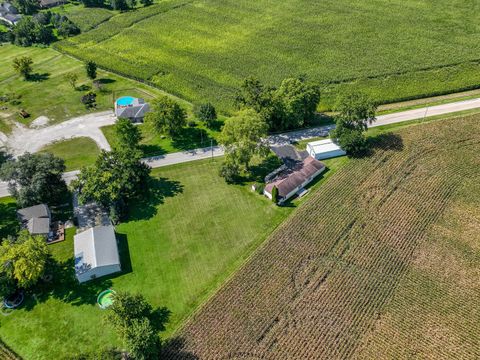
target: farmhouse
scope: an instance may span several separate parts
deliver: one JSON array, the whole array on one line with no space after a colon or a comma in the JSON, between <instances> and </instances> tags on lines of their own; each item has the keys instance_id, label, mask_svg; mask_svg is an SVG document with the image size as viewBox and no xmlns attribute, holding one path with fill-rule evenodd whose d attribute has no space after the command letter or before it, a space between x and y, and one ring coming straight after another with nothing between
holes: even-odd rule
<instances>
[{"instance_id":1,"label":"farmhouse","mask_svg":"<svg viewBox=\"0 0 480 360\"><path fill-rule=\"evenodd\" d=\"M307 185L321 173L325 170L325 165L312 157L307 157L306 159L298 163L296 167L292 168L287 168L279 174L265 186L264 193L269 199L272 199L272 192L274 187L276 187L278 191L278 203L282 204L296 194L302 191L303 188Z\"/></svg>"},{"instance_id":2,"label":"farmhouse","mask_svg":"<svg viewBox=\"0 0 480 360\"><path fill-rule=\"evenodd\" d=\"M22 16L18 13L17 9L11 4L7 2L0 4L0 20L8 24L9 25L16 25L20 20Z\"/></svg>"},{"instance_id":3,"label":"farmhouse","mask_svg":"<svg viewBox=\"0 0 480 360\"><path fill-rule=\"evenodd\" d=\"M129 96L119 97L115 102L115 115L119 118L127 118L134 122L142 122L145 115L150 109L149 104L145 102L145 100L140 98L136 98Z\"/></svg>"},{"instance_id":4,"label":"farmhouse","mask_svg":"<svg viewBox=\"0 0 480 360\"><path fill-rule=\"evenodd\" d=\"M324 139L326 140L321 140L307 143L306 150L309 155L318 160L326 159L339 156L343 156L347 153L339 147L335 142L330 139Z\"/></svg>"},{"instance_id":5,"label":"farmhouse","mask_svg":"<svg viewBox=\"0 0 480 360\"><path fill-rule=\"evenodd\" d=\"M42 235L46 236L50 233L51 218L51 214L49 209L47 205L43 204L39 204L34 206L21 209L17 211L17 216L21 223L22 223L22 227L26 228L30 234L35 235Z\"/></svg>"},{"instance_id":6,"label":"farmhouse","mask_svg":"<svg viewBox=\"0 0 480 360\"><path fill-rule=\"evenodd\" d=\"M74 236L74 246L75 268L76 277L80 283L103 276L121 271L121 267L116 238L113 225L107 226L99 226L90 228Z\"/></svg>"}]
</instances>

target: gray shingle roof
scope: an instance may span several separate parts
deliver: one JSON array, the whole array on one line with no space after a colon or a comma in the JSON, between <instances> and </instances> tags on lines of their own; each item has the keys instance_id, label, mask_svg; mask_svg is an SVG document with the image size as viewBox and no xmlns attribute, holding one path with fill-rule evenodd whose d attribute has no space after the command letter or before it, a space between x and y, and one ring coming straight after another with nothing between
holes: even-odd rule
<instances>
[{"instance_id":1,"label":"gray shingle roof","mask_svg":"<svg viewBox=\"0 0 480 360\"><path fill-rule=\"evenodd\" d=\"M45 204L41 204L37 205L17 210L17 214L21 221L27 221L33 218L41 218L43 217L50 218L50 211L47 205Z\"/></svg>"}]
</instances>

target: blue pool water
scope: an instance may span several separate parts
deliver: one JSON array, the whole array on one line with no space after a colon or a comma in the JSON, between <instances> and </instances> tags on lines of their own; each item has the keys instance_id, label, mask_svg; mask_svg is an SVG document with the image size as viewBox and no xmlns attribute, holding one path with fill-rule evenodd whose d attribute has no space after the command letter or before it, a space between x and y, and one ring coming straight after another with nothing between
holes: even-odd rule
<instances>
[{"instance_id":1,"label":"blue pool water","mask_svg":"<svg viewBox=\"0 0 480 360\"><path fill-rule=\"evenodd\" d=\"M117 99L117 105L121 106L125 106L132 105L134 101L135 98L130 96L125 96L123 97L119 97L121 98Z\"/></svg>"}]
</instances>

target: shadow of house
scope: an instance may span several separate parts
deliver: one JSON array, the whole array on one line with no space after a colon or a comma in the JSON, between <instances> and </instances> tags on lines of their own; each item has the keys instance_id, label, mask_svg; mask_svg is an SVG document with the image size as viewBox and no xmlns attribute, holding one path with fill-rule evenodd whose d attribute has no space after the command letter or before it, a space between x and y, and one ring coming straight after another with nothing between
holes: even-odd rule
<instances>
[{"instance_id":1,"label":"shadow of house","mask_svg":"<svg viewBox=\"0 0 480 360\"><path fill-rule=\"evenodd\" d=\"M112 286L111 277L103 278L80 284L75 277L74 262L74 258L59 262L50 257L47 262L45 274L48 276L49 280L42 280L31 290L32 296L27 297L23 307L27 311L31 310L39 303L43 303L49 299L53 298L75 306L86 305L84 304L93 305L96 303L97 295L102 291Z\"/></svg>"},{"instance_id":2,"label":"shadow of house","mask_svg":"<svg viewBox=\"0 0 480 360\"><path fill-rule=\"evenodd\" d=\"M133 270L130 253L129 249L128 238L126 234L118 233L116 233L116 236L117 240L121 266L121 274L127 274L132 272Z\"/></svg>"}]
</instances>

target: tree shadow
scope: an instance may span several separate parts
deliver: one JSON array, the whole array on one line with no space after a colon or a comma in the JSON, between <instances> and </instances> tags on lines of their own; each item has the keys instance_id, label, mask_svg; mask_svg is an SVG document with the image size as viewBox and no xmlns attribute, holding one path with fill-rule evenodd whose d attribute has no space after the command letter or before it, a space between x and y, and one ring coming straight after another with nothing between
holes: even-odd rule
<instances>
[{"instance_id":1,"label":"tree shadow","mask_svg":"<svg viewBox=\"0 0 480 360\"><path fill-rule=\"evenodd\" d=\"M42 280L30 291L34 294L25 301L23 308L28 311L32 310L36 304L45 302L50 298L54 298L69 304L76 306L85 305L83 304L93 305L96 303L98 294L102 291L112 286L111 278L117 276L122 273L113 274L111 277L104 277L85 282L80 284L76 278L74 266L74 258L59 262L50 257L47 262L45 274L51 279L46 280Z\"/></svg>"},{"instance_id":2,"label":"tree shadow","mask_svg":"<svg viewBox=\"0 0 480 360\"><path fill-rule=\"evenodd\" d=\"M83 84L77 87L76 88L77 91L87 91L91 89L91 87L89 85Z\"/></svg>"},{"instance_id":3,"label":"tree shadow","mask_svg":"<svg viewBox=\"0 0 480 360\"><path fill-rule=\"evenodd\" d=\"M150 315L150 320L152 324L152 325L157 331L162 332L160 331L165 331L167 325L170 319L171 313L171 311L166 307L160 307L162 308L157 308L152 311Z\"/></svg>"},{"instance_id":4,"label":"tree shadow","mask_svg":"<svg viewBox=\"0 0 480 360\"><path fill-rule=\"evenodd\" d=\"M201 148L206 147L217 144L216 140L208 134L207 130L196 127L186 127L181 130L179 134L172 139L172 145L177 148L181 150L191 150L197 148Z\"/></svg>"},{"instance_id":5,"label":"tree shadow","mask_svg":"<svg viewBox=\"0 0 480 360\"><path fill-rule=\"evenodd\" d=\"M144 157L158 156L165 155L167 152L161 146L153 144L141 144L140 147Z\"/></svg>"},{"instance_id":6,"label":"tree shadow","mask_svg":"<svg viewBox=\"0 0 480 360\"><path fill-rule=\"evenodd\" d=\"M148 189L143 196L136 201L134 205L129 208L129 212L127 220L144 220L149 219L156 215L157 211L157 206L163 204L166 198L175 196L178 194L183 192L183 186L179 181L171 180L163 177L155 178L150 177L148 181Z\"/></svg>"},{"instance_id":7,"label":"tree shadow","mask_svg":"<svg viewBox=\"0 0 480 360\"><path fill-rule=\"evenodd\" d=\"M41 82L49 79L50 75L49 73L33 73L35 74L30 74L27 79L28 81L35 82Z\"/></svg>"},{"instance_id":8,"label":"tree shadow","mask_svg":"<svg viewBox=\"0 0 480 360\"><path fill-rule=\"evenodd\" d=\"M15 236L20 228L19 222L17 218L16 211L16 204L13 202L9 203L0 203L0 241L8 236Z\"/></svg>"},{"instance_id":9,"label":"tree shadow","mask_svg":"<svg viewBox=\"0 0 480 360\"><path fill-rule=\"evenodd\" d=\"M281 159L274 155L270 155L261 161L259 164L253 165L250 168L250 173L246 180L250 180L248 181L264 182L265 177L273 171L282 165L283 163Z\"/></svg>"},{"instance_id":10,"label":"tree shadow","mask_svg":"<svg viewBox=\"0 0 480 360\"><path fill-rule=\"evenodd\" d=\"M328 115L323 113L315 113L314 118L309 121L307 125L310 127L311 126L319 126L330 125L335 123L334 117Z\"/></svg>"},{"instance_id":11,"label":"tree shadow","mask_svg":"<svg viewBox=\"0 0 480 360\"><path fill-rule=\"evenodd\" d=\"M404 145L402 137L400 135L389 132L385 133L372 137L368 138L368 142L370 143L372 149L376 149L396 151L398 152L404 150Z\"/></svg>"},{"instance_id":12,"label":"tree shadow","mask_svg":"<svg viewBox=\"0 0 480 360\"><path fill-rule=\"evenodd\" d=\"M215 131L220 131L222 127L224 124L224 122L217 119L217 120L210 121L210 122L208 126L209 129Z\"/></svg>"},{"instance_id":13,"label":"tree shadow","mask_svg":"<svg viewBox=\"0 0 480 360\"><path fill-rule=\"evenodd\" d=\"M116 80L115 79L105 78L102 78L94 80L97 81L102 84L107 85L105 84L110 84L116 82Z\"/></svg>"},{"instance_id":14,"label":"tree shadow","mask_svg":"<svg viewBox=\"0 0 480 360\"><path fill-rule=\"evenodd\" d=\"M176 337L171 339L170 339L164 343L161 349L160 354L160 359L167 359L188 360L197 360L200 358L189 351L185 349L186 345L186 340L180 337Z\"/></svg>"}]
</instances>

